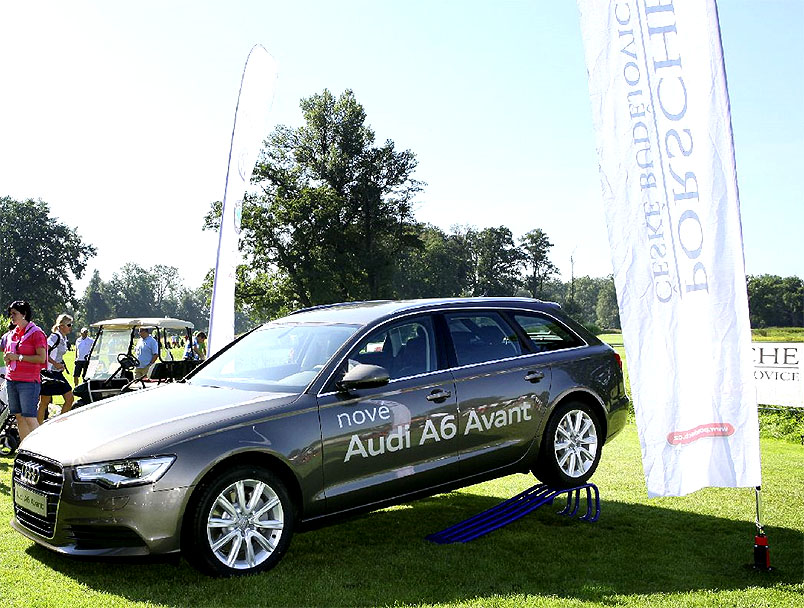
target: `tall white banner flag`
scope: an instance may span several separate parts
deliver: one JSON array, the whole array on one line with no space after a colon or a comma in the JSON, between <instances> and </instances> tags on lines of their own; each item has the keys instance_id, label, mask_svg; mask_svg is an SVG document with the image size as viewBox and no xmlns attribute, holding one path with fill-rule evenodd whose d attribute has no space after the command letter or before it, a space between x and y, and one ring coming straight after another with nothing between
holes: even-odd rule
<instances>
[{"instance_id":1,"label":"tall white banner flag","mask_svg":"<svg viewBox=\"0 0 804 608\"><path fill-rule=\"evenodd\" d=\"M747 487L761 484L757 411L739 206L729 104L715 0L578 0L616 289L649 496L684 495L706 486Z\"/></svg>"},{"instance_id":2,"label":"tall white banner flag","mask_svg":"<svg viewBox=\"0 0 804 608\"><path fill-rule=\"evenodd\" d=\"M236 269L240 258L238 248L243 198L248 186L263 140L268 136L269 112L273 99L278 73L277 64L271 55L259 44L251 49L242 75L231 142L220 229L211 308L208 341L208 353L209 357L234 339Z\"/></svg>"}]
</instances>

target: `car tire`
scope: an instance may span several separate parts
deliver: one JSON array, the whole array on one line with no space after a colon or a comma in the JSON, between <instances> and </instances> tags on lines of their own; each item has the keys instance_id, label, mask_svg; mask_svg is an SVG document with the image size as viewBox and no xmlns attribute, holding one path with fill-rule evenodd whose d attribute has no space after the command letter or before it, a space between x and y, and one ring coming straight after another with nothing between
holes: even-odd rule
<instances>
[{"instance_id":1,"label":"car tire","mask_svg":"<svg viewBox=\"0 0 804 608\"><path fill-rule=\"evenodd\" d=\"M200 493L191 508L182 543L182 553L193 566L210 575L223 577L255 574L269 570L279 562L289 546L295 524L295 509L285 486L277 476L262 466L240 465L217 476L199 488Z\"/></svg>"},{"instance_id":2,"label":"car tire","mask_svg":"<svg viewBox=\"0 0 804 608\"><path fill-rule=\"evenodd\" d=\"M0 436L0 456L11 457L17 449L20 442L19 438L10 432L8 432Z\"/></svg>"},{"instance_id":3,"label":"car tire","mask_svg":"<svg viewBox=\"0 0 804 608\"><path fill-rule=\"evenodd\" d=\"M590 406L581 402L571 401L560 404L554 411L548 421L541 444L539 455L533 472L541 481L553 487L563 489L585 484L595 471L600 460L603 442L602 428L596 413Z\"/></svg>"}]
</instances>

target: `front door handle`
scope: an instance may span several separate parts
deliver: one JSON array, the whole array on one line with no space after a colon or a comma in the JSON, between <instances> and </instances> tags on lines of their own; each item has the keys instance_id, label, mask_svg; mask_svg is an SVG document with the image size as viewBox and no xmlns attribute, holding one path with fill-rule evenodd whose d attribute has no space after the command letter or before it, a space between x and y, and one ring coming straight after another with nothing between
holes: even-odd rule
<instances>
[{"instance_id":1,"label":"front door handle","mask_svg":"<svg viewBox=\"0 0 804 608\"><path fill-rule=\"evenodd\" d=\"M536 383L544 378L544 373L540 371L536 370L530 372L525 375L524 379L532 383Z\"/></svg>"},{"instance_id":2,"label":"front door handle","mask_svg":"<svg viewBox=\"0 0 804 608\"><path fill-rule=\"evenodd\" d=\"M444 401L451 396L451 392L439 389L435 389L431 393L425 397L429 401L439 403Z\"/></svg>"}]
</instances>

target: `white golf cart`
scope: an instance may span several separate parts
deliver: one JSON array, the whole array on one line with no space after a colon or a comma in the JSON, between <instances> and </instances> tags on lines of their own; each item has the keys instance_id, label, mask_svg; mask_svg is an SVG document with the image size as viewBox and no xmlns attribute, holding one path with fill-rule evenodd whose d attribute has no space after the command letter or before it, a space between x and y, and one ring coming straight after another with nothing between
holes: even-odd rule
<instances>
[{"instance_id":1,"label":"white golf cart","mask_svg":"<svg viewBox=\"0 0 804 608\"><path fill-rule=\"evenodd\" d=\"M171 350L170 336L178 333L184 336L186 342L192 340L193 323L179 319L143 317L139 318L120 318L101 321L91 325L99 330L90 354L84 382L75 387L73 392L78 400L77 405L83 405L151 385L181 379L196 367L201 361L175 359ZM159 346L159 359L151 366L145 379L134 381L132 370L140 365L133 352L142 326L150 329Z\"/></svg>"}]
</instances>

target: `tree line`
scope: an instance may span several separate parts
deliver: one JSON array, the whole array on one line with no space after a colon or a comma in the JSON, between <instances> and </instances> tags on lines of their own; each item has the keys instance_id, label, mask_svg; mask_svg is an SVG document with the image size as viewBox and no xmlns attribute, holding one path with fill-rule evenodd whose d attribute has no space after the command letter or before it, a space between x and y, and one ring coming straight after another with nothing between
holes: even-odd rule
<instances>
[{"instance_id":1,"label":"tree line","mask_svg":"<svg viewBox=\"0 0 804 608\"><path fill-rule=\"evenodd\" d=\"M267 137L252 178L256 191L246 196L243 204L240 247L246 261L238 270L236 299L242 312L252 320L270 318L297 308L340 301L451 296L503 296L526 295L541 297L549 287L551 295L561 291L555 284L557 269L548 256L553 245L544 231L536 227L517 240L507 226L480 228L456 225L448 231L415 220L412 202L426 185L413 177L418 161L411 150L397 150L393 141L376 142L374 132L366 123L366 112L349 89L337 97L327 90L300 101L304 124L297 128L279 126ZM218 230L222 205L214 202L205 218L205 229ZM604 297L602 315L613 326L619 324ZM586 316L590 323L597 323L596 299Z\"/></svg>"},{"instance_id":2,"label":"tree line","mask_svg":"<svg viewBox=\"0 0 804 608\"><path fill-rule=\"evenodd\" d=\"M236 303L238 331L299 308L339 301L459 296L529 296L560 303L574 317L592 329L620 329L613 278L581 276L563 282L549 255L553 245L544 231L536 226L517 239L508 227L453 226L448 230L416 221L412 202L427 185L415 178L416 155L409 150L397 150L392 139L378 144L362 107L349 89L337 97L327 90L300 101L303 123L298 129L279 125L266 139L252 178L253 189L243 200L240 247L245 262L237 269ZM0 256L0 301L6 303L18 297L30 300L44 326L62 312L71 312L79 325L117 316L173 316L191 321L199 328L207 328L212 284L212 270L199 288L185 288L176 268L159 264L148 269L127 263L106 282L95 271L81 297L74 293L73 281L81 279L96 249L51 214L45 201L0 199L0 230L3 246ZM804 325L804 287L799 277L747 276L752 327ZM203 229L218 230L222 203L214 201L203 219Z\"/></svg>"}]
</instances>

